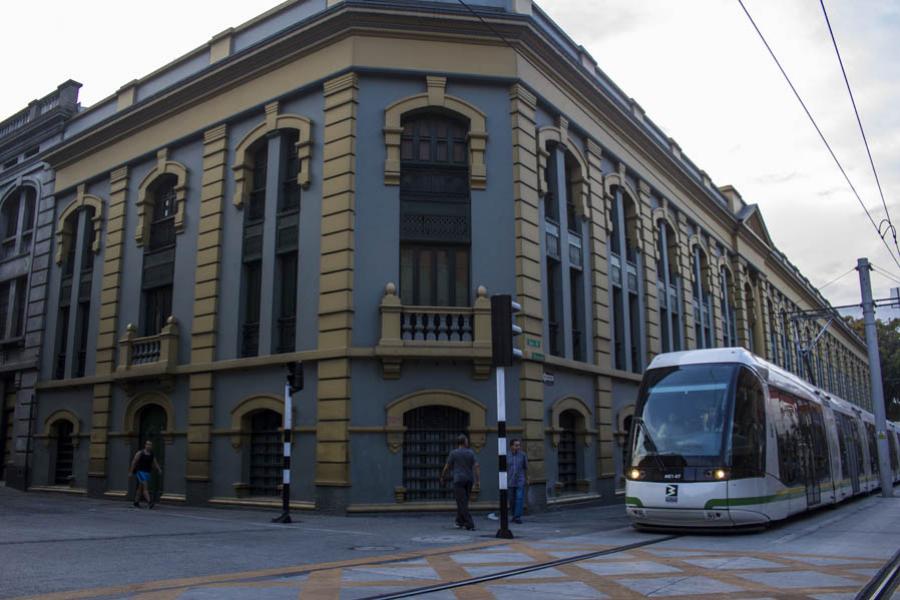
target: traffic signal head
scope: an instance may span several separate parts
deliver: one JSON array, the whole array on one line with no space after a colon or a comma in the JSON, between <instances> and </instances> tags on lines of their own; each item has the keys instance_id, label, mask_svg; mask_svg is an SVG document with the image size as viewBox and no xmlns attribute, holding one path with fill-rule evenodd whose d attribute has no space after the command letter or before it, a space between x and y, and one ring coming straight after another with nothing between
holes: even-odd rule
<instances>
[{"instance_id":1,"label":"traffic signal head","mask_svg":"<svg viewBox=\"0 0 900 600\"><path fill-rule=\"evenodd\" d=\"M292 394L303 389L304 381L302 362L294 362L286 364L287 370L287 382Z\"/></svg>"},{"instance_id":2,"label":"traffic signal head","mask_svg":"<svg viewBox=\"0 0 900 600\"><path fill-rule=\"evenodd\" d=\"M492 365L497 366L512 366L514 358L522 358L522 351L516 347L515 336L521 335L522 331L514 322L515 314L521 311L521 306L512 300L510 295L493 295L491 299L492 356Z\"/></svg>"}]
</instances>

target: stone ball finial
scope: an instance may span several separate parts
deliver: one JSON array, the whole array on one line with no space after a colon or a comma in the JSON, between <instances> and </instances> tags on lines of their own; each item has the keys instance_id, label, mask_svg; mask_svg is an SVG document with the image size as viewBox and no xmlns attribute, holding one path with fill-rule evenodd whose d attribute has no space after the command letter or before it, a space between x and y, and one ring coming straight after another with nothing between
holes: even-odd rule
<instances>
[{"instance_id":1,"label":"stone ball finial","mask_svg":"<svg viewBox=\"0 0 900 600\"><path fill-rule=\"evenodd\" d=\"M395 295L396 293L396 284L392 282L388 282L385 286L385 294L388 295Z\"/></svg>"},{"instance_id":2,"label":"stone ball finial","mask_svg":"<svg viewBox=\"0 0 900 600\"><path fill-rule=\"evenodd\" d=\"M128 323L126 327L126 330L130 332L132 332L136 331L136 328L134 324L130 323Z\"/></svg>"},{"instance_id":3,"label":"stone ball finial","mask_svg":"<svg viewBox=\"0 0 900 600\"><path fill-rule=\"evenodd\" d=\"M176 320L174 316L172 315L170 315L167 319L166 323L170 325L175 324Z\"/></svg>"},{"instance_id":4,"label":"stone ball finial","mask_svg":"<svg viewBox=\"0 0 900 600\"><path fill-rule=\"evenodd\" d=\"M479 286L478 286L476 291L479 298L482 298L487 297L487 289L485 286L481 285Z\"/></svg>"}]
</instances>

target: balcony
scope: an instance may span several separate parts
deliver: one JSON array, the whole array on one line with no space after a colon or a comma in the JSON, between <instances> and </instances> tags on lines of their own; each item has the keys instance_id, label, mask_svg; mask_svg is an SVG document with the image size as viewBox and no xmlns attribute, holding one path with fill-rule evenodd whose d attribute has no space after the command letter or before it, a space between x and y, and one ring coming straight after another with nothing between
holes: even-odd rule
<instances>
[{"instance_id":1,"label":"balcony","mask_svg":"<svg viewBox=\"0 0 900 600\"><path fill-rule=\"evenodd\" d=\"M128 324L125 335L119 340L119 358L116 374L117 379L128 378L153 378L172 374L177 364L179 336L179 329L176 319L170 316L159 334L136 338L134 325Z\"/></svg>"},{"instance_id":2,"label":"balcony","mask_svg":"<svg viewBox=\"0 0 900 600\"><path fill-rule=\"evenodd\" d=\"M374 352L382 360L384 379L398 379L403 359L438 359L472 361L474 378L485 379L489 376L491 361L491 346L490 303L485 286L478 286L474 307L403 306L393 283L388 283L380 305L381 321L381 338Z\"/></svg>"}]
</instances>

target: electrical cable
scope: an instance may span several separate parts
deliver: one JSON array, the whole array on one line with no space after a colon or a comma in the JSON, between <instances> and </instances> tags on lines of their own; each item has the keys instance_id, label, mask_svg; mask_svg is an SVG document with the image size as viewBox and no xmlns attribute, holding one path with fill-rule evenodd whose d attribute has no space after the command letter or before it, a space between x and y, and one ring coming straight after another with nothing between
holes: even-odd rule
<instances>
[{"instance_id":1,"label":"electrical cable","mask_svg":"<svg viewBox=\"0 0 900 600\"><path fill-rule=\"evenodd\" d=\"M872 267L872 271L880 275L885 278L890 280L900 285L900 279L894 276L890 275L884 270L870 263L871 267Z\"/></svg>"},{"instance_id":2,"label":"electrical cable","mask_svg":"<svg viewBox=\"0 0 900 600\"><path fill-rule=\"evenodd\" d=\"M862 124L861 119L842 59L824 2L824 0L820 0L820 4L837 57L858 125L873 173L886 215L886 220L891 231L895 247L900 255L900 246L898 242L896 228L893 226L880 181L874 162L868 141Z\"/></svg>"},{"instance_id":3,"label":"electrical cable","mask_svg":"<svg viewBox=\"0 0 900 600\"><path fill-rule=\"evenodd\" d=\"M871 214L865 205L856 189L815 120L770 46L744 4L743 0L737 0L758 35L797 99L833 159L871 223L879 237L884 244L896 265L900 270L900 262L885 239Z\"/></svg>"},{"instance_id":4,"label":"electrical cable","mask_svg":"<svg viewBox=\"0 0 900 600\"><path fill-rule=\"evenodd\" d=\"M825 288L837 282L856 270L856 268L851 268L851 269L839 276L833 279L827 283L817 288L820 292Z\"/></svg>"}]
</instances>

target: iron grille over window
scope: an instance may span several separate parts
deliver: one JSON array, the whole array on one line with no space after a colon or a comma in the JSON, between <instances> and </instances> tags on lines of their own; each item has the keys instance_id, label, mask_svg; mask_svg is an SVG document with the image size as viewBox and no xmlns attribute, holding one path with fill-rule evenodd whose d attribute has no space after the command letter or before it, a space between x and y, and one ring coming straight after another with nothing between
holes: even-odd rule
<instances>
[{"instance_id":1,"label":"iron grille over window","mask_svg":"<svg viewBox=\"0 0 900 600\"><path fill-rule=\"evenodd\" d=\"M283 458L282 435L279 429L282 424L282 417L277 413L270 410L263 410L251 415L250 450L250 493L254 496L273 496L278 494L282 478Z\"/></svg>"},{"instance_id":2,"label":"iron grille over window","mask_svg":"<svg viewBox=\"0 0 900 600\"><path fill-rule=\"evenodd\" d=\"M561 429L558 448L558 481L563 485L563 491L571 491L577 489L578 469L576 448L576 417L572 411L564 411L560 416L560 425Z\"/></svg>"},{"instance_id":3,"label":"iron grille over window","mask_svg":"<svg viewBox=\"0 0 900 600\"><path fill-rule=\"evenodd\" d=\"M401 295L405 304L440 306L460 306L469 304L470 201L467 156L467 124L442 114L416 114L405 120L401 142L400 215L401 259Z\"/></svg>"},{"instance_id":4,"label":"iron grille over window","mask_svg":"<svg viewBox=\"0 0 900 600\"><path fill-rule=\"evenodd\" d=\"M56 451L54 475L54 482L59 485L65 485L69 484L73 474L74 447L72 434L73 432L73 426L71 422L62 420L57 422L54 428L56 436Z\"/></svg>"},{"instance_id":5,"label":"iron grille over window","mask_svg":"<svg viewBox=\"0 0 900 600\"><path fill-rule=\"evenodd\" d=\"M407 500L449 500L454 496L451 487L441 487L439 481L440 475L449 453L457 447L456 437L461 433L466 433L468 429L468 414L455 408L443 406L426 406L411 410L404 414L404 425L406 429L403 442L403 479Z\"/></svg>"}]
</instances>

